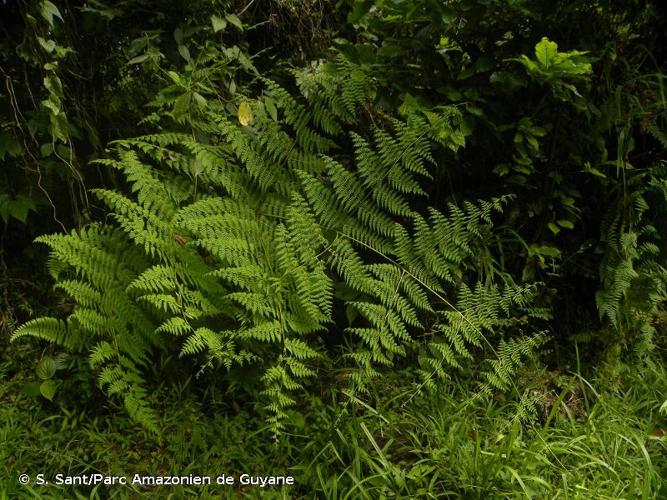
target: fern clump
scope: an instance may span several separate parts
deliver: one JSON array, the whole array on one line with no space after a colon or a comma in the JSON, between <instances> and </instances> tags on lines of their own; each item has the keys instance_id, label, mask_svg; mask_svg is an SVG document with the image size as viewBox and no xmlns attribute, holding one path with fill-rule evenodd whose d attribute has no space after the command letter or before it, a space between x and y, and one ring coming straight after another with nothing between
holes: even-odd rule
<instances>
[{"instance_id":1,"label":"fern clump","mask_svg":"<svg viewBox=\"0 0 667 500\"><path fill-rule=\"evenodd\" d=\"M108 208L114 223L90 226L74 234L40 237L51 250L51 271L58 284L78 305L68 319L42 318L26 323L13 336L32 335L87 354L106 392L123 398L130 414L153 430L159 421L145 401L145 370L162 350L193 361L193 366L211 368L230 381L247 364L258 374L254 381L274 431L282 430L288 411L313 378L330 362L349 364L349 380L358 391L399 360L416 355L427 386L445 377L468 360L487 359L492 364L482 379L486 392L507 387L523 356L531 354L544 337L520 333L547 312L533 306L535 285L518 286L505 276L497 284L493 264L493 248L499 241L493 218L501 212L509 197L449 203L446 207L429 207L426 186L439 166L434 153L438 148L458 149L466 142L459 111L452 106L408 114L403 120L384 116L365 126L359 118L375 95L375 82L367 69L342 57L295 74L299 95L293 95L273 81L264 80L261 96L239 102L239 120L224 107L211 105L198 119L188 121L192 133L162 132L116 142L110 158L99 162L123 172L132 193L98 189L95 194ZM324 337L344 327L353 347L339 360L326 348ZM348 326L334 323L336 306L347 310Z\"/></svg>"},{"instance_id":2,"label":"fern clump","mask_svg":"<svg viewBox=\"0 0 667 500\"><path fill-rule=\"evenodd\" d=\"M664 334L664 326L660 320L667 298L667 263L664 258L665 243L662 228L664 222L656 216L667 201L666 165L660 163L644 171L630 176L627 187L619 204L610 208L602 226L602 241L606 255L600 265L601 288L596 295L596 302L601 318L607 320L616 334L612 339L622 350L629 351L640 359L651 360L649 355L656 347L656 333Z\"/></svg>"}]
</instances>

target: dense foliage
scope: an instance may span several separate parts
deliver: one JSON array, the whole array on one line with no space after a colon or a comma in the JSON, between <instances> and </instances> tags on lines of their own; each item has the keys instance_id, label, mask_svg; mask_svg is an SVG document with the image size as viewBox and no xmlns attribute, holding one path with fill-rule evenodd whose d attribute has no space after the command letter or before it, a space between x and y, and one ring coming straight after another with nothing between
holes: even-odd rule
<instances>
[{"instance_id":1,"label":"dense foliage","mask_svg":"<svg viewBox=\"0 0 667 500\"><path fill-rule=\"evenodd\" d=\"M5 312L0 323L13 342L4 355L8 372L33 380L25 390L69 412L102 402L122 402L130 419L149 431L143 439L173 442L173 414L202 411L201 435L215 435L217 426L236 426L246 413L278 447L303 446L300 435L312 433L313 450L327 442L331 453L313 468L321 454L289 454L302 474L302 494L309 496L306 484L327 498L349 495L415 497L544 495L625 496L621 482L636 496L657 496L663 487L665 445L667 322L667 100L665 89L667 16L654 1L352 0L330 3L313 0L154 2L147 0L64 2L18 0L1 5L4 38L1 42L0 205ZM627 454L628 471L604 461L616 476L576 476L566 464L598 454L576 446L569 457L554 448L595 435L595 411L617 415L625 400L638 421L613 448ZM39 265L55 280L55 290L31 301L22 287L39 280ZM376 455L333 434L326 419L342 420ZM337 476L334 457L352 453L355 471ZM608 422L598 439L605 448L617 429ZM451 454L470 448L474 463L457 463ZM569 471L561 474L530 463L555 464ZM33 238L50 252L48 258L29 243ZM132 426L118 408L112 418ZM1 396L20 406L10 390ZM376 490L363 487L365 473ZM26 270L29 259L45 262Z\"/></svg>"}]
</instances>

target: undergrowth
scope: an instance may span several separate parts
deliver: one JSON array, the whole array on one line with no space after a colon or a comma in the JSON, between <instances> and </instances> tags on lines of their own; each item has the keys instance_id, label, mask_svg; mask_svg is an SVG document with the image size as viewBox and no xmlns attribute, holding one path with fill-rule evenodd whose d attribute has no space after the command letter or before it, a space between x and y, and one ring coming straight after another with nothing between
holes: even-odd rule
<instances>
[{"instance_id":1,"label":"undergrowth","mask_svg":"<svg viewBox=\"0 0 667 500\"><path fill-rule=\"evenodd\" d=\"M1 2L0 87L0 498L468 498L667 499L667 356L667 56L667 17L657 1L435 0L193 0L189 2L12 0ZM57 475L236 476L236 484L223 486L56 485ZM294 486L274 488L238 484L240 474L294 476Z\"/></svg>"},{"instance_id":2,"label":"undergrowth","mask_svg":"<svg viewBox=\"0 0 667 500\"><path fill-rule=\"evenodd\" d=\"M279 444L267 439L262 419L253 418L252 405L242 404L221 413L216 395L203 399L188 397L186 386L180 394L164 390L151 396L163 416L161 439L118 413L112 406L61 402L58 409L41 403L22 392L28 374L15 374L0 390L1 441L0 456L0 498L182 498L192 496L203 498L559 498L659 498L664 492L664 479L667 475L666 419L658 411L667 383L665 370L647 367L628 372L615 390L606 389L606 381L594 373L587 379L579 373L557 373L535 363L523 370L513 391L491 402L472 397L470 384L452 382L434 393L415 392L415 376L402 371L376 385L364 396L338 393L309 397L301 403L301 417L292 433L281 436ZM235 486L124 486L70 487L53 485L27 487L17 484L16 475L42 473L53 480L55 474L154 475L231 475L237 478ZM295 486L259 489L239 486L238 478L241 473L294 476ZM2 363L3 377L10 367ZM653 380L651 388L643 382Z\"/></svg>"}]
</instances>

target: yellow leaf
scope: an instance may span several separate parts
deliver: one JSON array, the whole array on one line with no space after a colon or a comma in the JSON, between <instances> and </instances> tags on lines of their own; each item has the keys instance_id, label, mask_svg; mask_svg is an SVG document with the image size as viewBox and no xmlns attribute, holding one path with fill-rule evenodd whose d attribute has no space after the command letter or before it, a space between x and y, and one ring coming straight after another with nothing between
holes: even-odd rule
<instances>
[{"instance_id":1,"label":"yellow leaf","mask_svg":"<svg viewBox=\"0 0 667 500\"><path fill-rule=\"evenodd\" d=\"M238 119L241 125L247 126L251 123L253 119L253 115L250 106L246 100L239 105L238 112Z\"/></svg>"}]
</instances>

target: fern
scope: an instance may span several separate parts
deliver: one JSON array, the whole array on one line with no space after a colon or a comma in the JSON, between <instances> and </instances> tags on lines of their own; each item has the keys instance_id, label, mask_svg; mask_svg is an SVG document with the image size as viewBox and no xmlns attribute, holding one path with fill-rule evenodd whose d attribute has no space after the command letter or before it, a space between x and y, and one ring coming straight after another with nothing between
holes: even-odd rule
<instances>
[{"instance_id":1,"label":"fern","mask_svg":"<svg viewBox=\"0 0 667 500\"><path fill-rule=\"evenodd\" d=\"M523 357L535 350L543 337L518 335L519 327L547 314L532 304L536 288L505 283L495 285L479 263L493 260L491 247L498 243L493 221L509 197L451 203L444 209L428 208L427 185L438 165L433 152L437 147L458 148L464 143L459 110L447 107L403 120L386 118L369 129L357 126L359 113L368 112L376 87L372 73L342 57L295 74L300 96L294 96L274 82L265 79L261 97L246 100L254 119L242 125L220 108L213 107L190 124L194 133L166 132L115 142L115 157L100 162L121 171L131 187L129 196L113 190L94 191L109 209L114 222L106 226L93 225L76 233L39 238L52 249L51 269L59 287L72 296L78 307L66 321L44 318L27 323L14 336L30 335L90 353L90 362L107 394L121 396L130 415L154 430L159 420L146 401L146 368L163 349L203 369L220 370L231 383L249 363L259 374L254 381L274 432L283 430L289 409L330 359L321 338L332 329L336 302L353 318L346 329L354 348L344 356L351 382L358 390L417 350L426 385L432 385L475 356L493 359L486 377L488 389L504 389Z\"/></svg>"},{"instance_id":2,"label":"fern","mask_svg":"<svg viewBox=\"0 0 667 500\"><path fill-rule=\"evenodd\" d=\"M445 310L441 314L441 318L433 327L426 348L419 358L422 373L426 386L433 386L435 380L449 378L448 368L461 368L461 361L466 359L473 360L472 349L489 350L494 354L488 357L491 369L484 373L485 381L482 386L482 392L488 394L495 390L506 390L510 387L511 378L516 369L521 366L523 358L531 356L546 339L545 335L540 333L530 336L521 335L512 337L508 340L501 338L497 350L489 341L495 337L509 333L534 320L549 319L548 311L531 305L538 289L535 285L527 286L506 285L503 289L497 286L488 286L478 282L474 290L463 284L459 291L456 309Z\"/></svg>"},{"instance_id":3,"label":"fern","mask_svg":"<svg viewBox=\"0 0 667 500\"><path fill-rule=\"evenodd\" d=\"M610 210L604 222L602 238L606 248L605 255L600 268L601 288L595 296L600 317L609 321L618 335L617 339L622 346L631 348L639 357L646 358L648 353L653 350L655 343L653 337L656 332L654 319L667 299L667 264L664 260L664 242L655 224L663 223L652 218L652 206L663 206L667 201L667 185L665 181L665 165L657 165L650 169L632 176L628 182L628 188L621 201Z\"/></svg>"}]
</instances>

